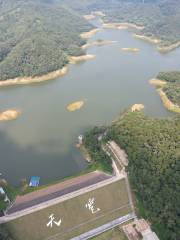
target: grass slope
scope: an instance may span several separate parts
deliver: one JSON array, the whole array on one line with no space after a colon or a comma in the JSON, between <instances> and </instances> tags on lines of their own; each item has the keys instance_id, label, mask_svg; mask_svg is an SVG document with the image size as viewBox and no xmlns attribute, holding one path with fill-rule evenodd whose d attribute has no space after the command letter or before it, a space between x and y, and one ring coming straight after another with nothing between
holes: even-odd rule
<instances>
[{"instance_id":1,"label":"grass slope","mask_svg":"<svg viewBox=\"0 0 180 240\"><path fill-rule=\"evenodd\" d=\"M104 187L74 198L63 202L58 204L36 212L17 219L4 225L8 230L15 240L40 240L45 239L49 237L56 236L56 237L52 239L64 240L68 240L77 235L90 230L117 218L127 214L132 211L130 210L128 196L126 189L125 180L121 180ZM46 225L49 219L49 215L54 213L56 218L62 218L62 224L60 228L56 227L52 228L47 228ZM87 203L88 199L94 197L96 201L96 206L102 210L97 213L93 215L89 210L85 208L85 204Z\"/></svg>"}]
</instances>

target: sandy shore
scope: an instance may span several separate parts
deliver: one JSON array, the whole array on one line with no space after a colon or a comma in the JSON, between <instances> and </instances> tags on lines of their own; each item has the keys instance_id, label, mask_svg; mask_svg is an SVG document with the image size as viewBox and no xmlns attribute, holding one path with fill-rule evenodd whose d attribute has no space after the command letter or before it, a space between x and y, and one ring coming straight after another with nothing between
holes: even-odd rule
<instances>
[{"instance_id":1,"label":"sandy shore","mask_svg":"<svg viewBox=\"0 0 180 240\"><path fill-rule=\"evenodd\" d=\"M158 45L157 50L162 53L167 53L179 47L180 47L180 40L179 42L172 44L168 46L159 46Z\"/></svg>"},{"instance_id":2,"label":"sandy shore","mask_svg":"<svg viewBox=\"0 0 180 240\"><path fill-rule=\"evenodd\" d=\"M138 111L140 111L144 109L144 105L142 104L134 104L131 108L132 113L133 112Z\"/></svg>"},{"instance_id":3,"label":"sandy shore","mask_svg":"<svg viewBox=\"0 0 180 240\"><path fill-rule=\"evenodd\" d=\"M20 114L20 111L15 109L9 109L11 110L7 110L3 112L0 112L0 121L7 121L14 120L18 118Z\"/></svg>"},{"instance_id":4,"label":"sandy shore","mask_svg":"<svg viewBox=\"0 0 180 240\"><path fill-rule=\"evenodd\" d=\"M98 28L96 28L89 31L90 32L85 32L81 34L80 35L81 38L85 39L89 39L90 38L94 35L99 31L101 30Z\"/></svg>"},{"instance_id":5,"label":"sandy shore","mask_svg":"<svg viewBox=\"0 0 180 240\"><path fill-rule=\"evenodd\" d=\"M134 34L133 36L138 39L142 40L147 41L154 44L158 44L162 41L161 40L156 38L150 37L143 35Z\"/></svg>"},{"instance_id":6,"label":"sandy shore","mask_svg":"<svg viewBox=\"0 0 180 240\"><path fill-rule=\"evenodd\" d=\"M140 51L140 49L136 48L121 48L121 50L125 52L129 52L136 53Z\"/></svg>"},{"instance_id":7,"label":"sandy shore","mask_svg":"<svg viewBox=\"0 0 180 240\"><path fill-rule=\"evenodd\" d=\"M167 84L167 82L156 78L152 79L148 82L151 84L158 87L162 87Z\"/></svg>"},{"instance_id":8,"label":"sandy shore","mask_svg":"<svg viewBox=\"0 0 180 240\"><path fill-rule=\"evenodd\" d=\"M42 82L45 81L54 79L58 77L64 76L67 72L68 70L67 66L59 70L51 72L47 74L41 76L33 77L18 77L13 79L3 80L5 81L0 81L0 87L2 87L14 85L25 85L29 84Z\"/></svg>"},{"instance_id":9,"label":"sandy shore","mask_svg":"<svg viewBox=\"0 0 180 240\"><path fill-rule=\"evenodd\" d=\"M75 64L80 62L94 59L96 56L91 54L86 54L88 55L74 56L69 57L69 61L71 64Z\"/></svg>"},{"instance_id":10,"label":"sandy shore","mask_svg":"<svg viewBox=\"0 0 180 240\"><path fill-rule=\"evenodd\" d=\"M124 22L126 23L104 23L103 26L105 28L120 29L118 30L131 28L134 29L139 30L143 30L144 28L144 26L137 25L132 23L128 23Z\"/></svg>"},{"instance_id":11,"label":"sandy shore","mask_svg":"<svg viewBox=\"0 0 180 240\"><path fill-rule=\"evenodd\" d=\"M164 91L160 88L160 89L157 90L165 107L170 111L177 112L175 113L180 113L180 107L169 100L169 99Z\"/></svg>"},{"instance_id":12,"label":"sandy shore","mask_svg":"<svg viewBox=\"0 0 180 240\"><path fill-rule=\"evenodd\" d=\"M81 47L82 49L86 49L92 46L102 46L110 44L117 43L117 41L103 40L101 41L96 41L89 43L86 44Z\"/></svg>"},{"instance_id":13,"label":"sandy shore","mask_svg":"<svg viewBox=\"0 0 180 240\"><path fill-rule=\"evenodd\" d=\"M175 113L180 113L180 106L179 106L175 104L168 98L166 94L163 90L163 86L164 86L168 83L165 81L163 81L159 79L151 79L149 82L157 88L157 91L165 107L170 111L177 112Z\"/></svg>"}]
</instances>

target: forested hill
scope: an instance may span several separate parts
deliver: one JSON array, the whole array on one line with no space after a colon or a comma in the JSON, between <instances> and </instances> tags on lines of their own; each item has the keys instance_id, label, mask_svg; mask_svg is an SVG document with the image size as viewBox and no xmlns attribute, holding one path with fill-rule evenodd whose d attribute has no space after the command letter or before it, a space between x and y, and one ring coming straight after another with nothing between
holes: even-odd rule
<instances>
[{"instance_id":1,"label":"forested hill","mask_svg":"<svg viewBox=\"0 0 180 240\"><path fill-rule=\"evenodd\" d=\"M82 11L87 13L91 11L99 10L103 11L106 15L105 19L110 22L128 22L146 26L143 31L139 32L149 37L153 37L158 38L162 40L162 45L168 45L173 44L180 41L180 1L178 0L116 0L91 0L87 1L75 0L65 0L67 4L72 5L70 6L79 11Z\"/></svg>"},{"instance_id":2,"label":"forested hill","mask_svg":"<svg viewBox=\"0 0 180 240\"><path fill-rule=\"evenodd\" d=\"M50 0L0 0L0 79L3 80L20 76L29 76L42 75L55 70L59 69L67 63L67 55L79 55L83 53L80 47L84 42L79 36L80 33L90 30L93 27L81 17L73 11L61 4L56 4L56 1Z\"/></svg>"},{"instance_id":3,"label":"forested hill","mask_svg":"<svg viewBox=\"0 0 180 240\"><path fill-rule=\"evenodd\" d=\"M162 44L167 45L175 43L180 40L180 1L178 0L98 0L88 0L84 1L80 0L0 0L0 80L4 80L21 76L33 76L42 75L60 68L67 63L67 55L79 55L83 53L80 47L84 42L79 36L80 33L90 30L93 27L81 17L85 13L90 13L91 11L100 10L105 12L106 16L104 20L116 22L121 22L123 21L145 25L145 29L140 33L145 35L162 39Z\"/></svg>"},{"instance_id":4,"label":"forested hill","mask_svg":"<svg viewBox=\"0 0 180 240\"><path fill-rule=\"evenodd\" d=\"M176 43L180 41L180 24L177 23L180 22L180 0L161 0L159 1L144 1L145 3L144 5L142 2L138 3L122 4L119 8L107 10L107 20L110 21L120 22L125 21L134 23L145 26L145 29L141 31L141 34L151 37L157 38L162 40L162 45L170 45Z\"/></svg>"},{"instance_id":5,"label":"forested hill","mask_svg":"<svg viewBox=\"0 0 180 240\"><path fill-rule=\"evenodd\" d=\"M129 174L132 186L140 201L139 207L142 204L146 214L146 217L152 221L153 225L161 240L175 240L179 239L180 233L180 154L180 116L170 119L153 119L146 117L143 113L135 112L125 114L111 126L108 134L110 139L114 139L127 152L129 160L129 167L128 165Z\"/></svg>"}]
</instances>

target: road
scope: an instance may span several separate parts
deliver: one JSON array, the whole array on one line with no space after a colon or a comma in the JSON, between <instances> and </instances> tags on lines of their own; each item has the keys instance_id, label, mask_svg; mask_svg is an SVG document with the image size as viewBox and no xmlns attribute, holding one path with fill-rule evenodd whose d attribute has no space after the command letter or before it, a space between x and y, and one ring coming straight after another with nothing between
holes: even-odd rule
<instances>
[{"instance_id":1,"label":"road","mask_svg":"<svg viewBox=\"0 0 180 240\"><path fill-rule=\"evenodd\" d=\"M73 238L70 240L86 240L96 236L105 232L119 225L135 218L136 217L134 213L133 213L126 215L122 217L112 221L106 224L94 229L90 231Z\"/></svg>"},{"instance_id":2,"label":"road","mask_svg":"<svg viewBox=\"0 0 180 240\"><path fill-rule=\"evenodd\" d=\"M115 170L116 169L116 174L118 174L118 171L121 175L122 173L125 177L126 186L128 194L129 202L132 209L134 216L135 214L135 208L133 202L131 190L129 181L127 173L125 170L125 168L127 165L128 161L126 153L121 149L120 150L119 154L117 154L115 150L112 147L110 143L106 144L106 147L102 146L103 149L109 157L110 156L112 160L114 165L115 165L113 169ZM121 169L117 169L118 168L117 162L121 167ZM126 163L125 165L122 163ZM107 149L108 147L108 151Z\"/></svg>"}]
</instances>

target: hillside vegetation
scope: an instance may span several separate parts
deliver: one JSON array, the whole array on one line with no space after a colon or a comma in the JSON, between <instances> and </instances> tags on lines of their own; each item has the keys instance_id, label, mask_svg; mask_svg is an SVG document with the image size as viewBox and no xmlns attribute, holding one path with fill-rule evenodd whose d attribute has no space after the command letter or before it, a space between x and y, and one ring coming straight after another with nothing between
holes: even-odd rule
<instances>
[{"instance_id":1,"label":"hillside vegetation","mask_svg":"<svg viewBox=\"0 0 180 240\"><path fill-rule=\"evenodd\" d=\"M160 72L157 77L159 79L167 82L167 83L162 89L166 94L167 96L171 101L179 106L180 106L180 72L178 71L174 71L170 72Z\"/></svg>"},{"instance_id":2,"label":"hillside vegetation","mask_svg":"<svg viewBox=\"0 0 180 240\"><path fill-rule=\"evenodd\" d=\"M145 29L138 33L151 37L157 38L162 40L161 46L173 44L180 41L180 24L179 26L180 18L180 1L178 0L124 0L99 0L97 1L93 0L89 1L73 0L66 0L66 3L70 5L75 9L81 12L89 12L99 10L103 11L107 16L103 19L108 22L125 22L134 23L145 26Z\"/></svg>"},{"instance_id":3,"label":"hillside vegetation","mask_svg":"<svg viewBox=\"0 0 180 240\"><path fill-rule=\"evenodd\" d=\"M48 1L18 0L14 1L10 0L0 0L0 15L1 13L0 22L0 79L4 80L21 76L38 76L62 68L68 61L67 55L81 55L83 52L80 46L85 43L79 36L82 32L90 30L92 26L86 22L83 18L79 16L71 10L61 4L62 5L57 4L53 1Z\"/></svg>"},{"instance_id":4,"label":"hillside vegetation","mask_svg":"<svg viewBox=\"0 0 180 240\"><path fill-rule=\"evenodd\" d=\"M177 0L145 0L144 3L140 0L87 0L85 1L77 0L0 0L0 81L17 77L30 76L39 76L54 71L63 67L68 61L67 55L80 55L85 53L80 47L86 42L79 37L82 32L89 31L92 27L81 15L98 10L105 12L106 16L103 21L116 22L128 22L142 25L146 28L138 33L148 36L162 39L162 45L168 45L177 43L180 39L180 2Z\"/></svg>"},{"instance_id":5,"label":"hillside vegetation","mask_svg":"<svg viewBox=\"0 0 180 240\"><path fill-rule=\"evenodd\" d=\"M127 22L134 23L145 26L144 30L140 31L140 33L149 37L157 38L162 40L161 45L168 45L173 44L180 41L180 26L178 23L180 20L180 2L177 0L168 0L164 1L151 2L145 1L145 4L139 3L125 3L121 5L115 9L111 9L106 11L107 16L106 19L111 22Z\"/></svg>"},{"instance_id":6,"label":"hillside vegetation","mask_svg":"<svg viewBox=\"0 0 180 240\"><path fill-rule=\"evenodd\" d=\"M152 221L153 225L161 240L175 240L179 239L180 233L180 183L180 177L179 173L180 169L180 153L179 149L180 135L180 120L179 116L171 119L155 119L149 118L142 113L136 112L132 113L126 113L109 128L108 138L115 140L128 154L129 162L128 170L132 186L145 212L145 217Z\"/></svg>"}]
</instances>

